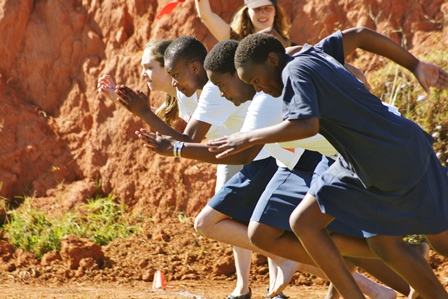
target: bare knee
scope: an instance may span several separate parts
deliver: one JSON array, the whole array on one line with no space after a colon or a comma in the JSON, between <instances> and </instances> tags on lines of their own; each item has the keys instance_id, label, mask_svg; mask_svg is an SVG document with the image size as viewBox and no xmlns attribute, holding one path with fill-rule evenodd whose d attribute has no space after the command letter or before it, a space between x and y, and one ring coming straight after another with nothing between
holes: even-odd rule
<instances>
[{"instance_id":1,"label":"bare knee","mask_svg":"<svg viewBox=\"0 0 448 299\"><path fill-rule=\"evenodd\" d=\"M448 257L448 230L445 231L439 234L431 235L426 235L426 237L432 248L439 254L445 257Z\"/></svg>"},{"instance_id":2,"label":"bare knee","mask_svg":"<svg viewBox=\"0 0 448 299\"><path fill-rule=\"evenodd\" d=\"M194 226L195 230L202 235L206 236L210 235L213 229L213 226L223 218L221 215L223 215L215 210L208 206L206 206L197 216L195 219Z\"/></svg>"},{"instance_id":3,"label":"bare knee","mask_svg":"<svg viewBox=\"0 0 448 299\"><path fill-rule=\"evenodd\" d=\"M302 223L303 219L301 217L301 211L296 208L292 213L290 216L289 221L290 226L293 232L298 236L299 236L301 232L301 227L302 229L305 225L305 223Z\"/></svg>"},{"instance_id":4,"label":"bare knee","mask_svg":"<svg viewBox=\"0 0 448 299\"><path fill-rule=\"evenodd\" d=\"M387 263L397 258L397 253L401 251L402 252L408 250L408 245L403 240L401 236L374 236L376 237L368 238L367 241L368 245L372 252L385 262Z\"/></svg>"},{"instance_id":5,"label":"bare knee","mask_svg":"<svg viewBox=\"0 0 448 299\"><path fill-rule=\"evenodd\" d=\"M204 220L202 216L201 218L201 214L198 214L196 218L195 219L194 224L194 228L198 233L203 234L202 231L205 226L204 225Z\"/></svg>"},{"instance_id":6,"label":"bare knee","mask_svg":"<svg viewBox=\"0 0 448 299\"><path fill-rule=\"evenodd\" d=\"M266 251L270 251L269 249L276 244L275 239L276 237L271 234L274 233L270 230L276 230L276 229L254 221L250 221L248 228L248 235L251 242L253 244L257 247Z\"/></svg>"},{"instance_id":7,"label":"bare knee","mask_svg":"<svg viewBox=\"0 0 448 299\"><path fill-rule=\"evenodd\" d=\"M321 212L319 206L315 197L308 194L307 195L292 213L289 220L290 226L294 233L299 237L315 233L311 230L318 229L324 229L327 225L332 219L332 217L324 214Z\"/></svg>"}]
</instances>

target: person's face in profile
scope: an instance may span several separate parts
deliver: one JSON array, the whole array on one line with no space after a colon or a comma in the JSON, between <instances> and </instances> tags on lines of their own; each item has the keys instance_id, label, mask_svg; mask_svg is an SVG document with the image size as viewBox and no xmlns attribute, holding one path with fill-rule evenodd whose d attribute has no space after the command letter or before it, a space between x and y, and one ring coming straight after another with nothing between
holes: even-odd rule
<instances>
[{"instance_id":1,"label":"person's face in profile","mask_svg":"<svg viewBox=\"0 0 448 299\"><path fill-rule=\"evenodd\" d=\"M219 88L221 96L232 102L236 107L247 101L252 99L255 94L254 88L250 85L243 82L238 76L236 72L232 74L228 72L226 73L220 73L209 71L207 71L208 79Z\"/></svg>"},{"instance_id":2,"label":"person's face in profile","mask_svg":"<svg viewBox=\"0 0 448 299\"><path fill-rule=\"evenodd\" d=\"M142 67L142 77L146 80L149 87L151 91L165 91L170 90L171 84L171 78L162 66L159 61L156 60L152 57L150 49L146 49L143 54L141 63Z\"/></svg>"},{"instance_id":3,"label":"person's face in profile","mask_svg":"<svg viewBox=\"0 0 448 299\"><path fill-rule=\"evenodd\" d=\"M245 63L240 67L237 68L237 72L240 79L246 83L252 85L255 89L257 93L261 91L274 97L278 97L282 95L283 85L281 77L281 71L278 66L278 60L276 54L271 52L268 58L265 62L261 63L256 63L250 60Z\"/></svg>"},{"instance_id":4,"label":"person's face in profile","mask_svg":"<svg viewBox=\"0 0 448 299\"><path fill-rule=\"evenodd\" d=\"M200 70L200 66L198 62L188 62L181 60L174 61L170 60L165 60L165 69L172 79L172 85L188 97L192 96L198 89L198 74Z\"/></svg>"}]
</instances>

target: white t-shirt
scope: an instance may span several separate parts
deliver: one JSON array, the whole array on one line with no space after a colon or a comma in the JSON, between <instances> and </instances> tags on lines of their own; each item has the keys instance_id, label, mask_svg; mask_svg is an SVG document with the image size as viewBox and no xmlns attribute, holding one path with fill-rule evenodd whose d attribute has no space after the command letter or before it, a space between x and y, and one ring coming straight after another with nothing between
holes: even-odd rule
<instances>
[{"instance_id":1,"label":"white t-shirt","mask_svg":"<svg viewBox=\"0 0 448 299\"><path fill-rule=\"evenodd\" d=\"M246 117L243 125L240 131L243 132L247 132L277 124L282 121L282 116L281 111L282 107L282 103L280 99L277 99L262 92L258 92L253 98L248 109ZM264 159L271 156L276 157L266 150L266 144L254 159L254 161ZM288 152L277 145L273 145L274 149L276 147L280 148L276 155L280 155L283 151Z\"/></svg>"},{"instance_id":2,"label":"white t-shirt","mask_svg":"<svg viewBox=\"0 0 448 299\"><path fill-rule=\"evenodd\" d=\"M262 92L258 92L254 97L249 107L245 121L241 130L241 132L247 132L266 127L278 124L282 121L282 102L280 98L275 98ZM291 169L297 164L304 150L300 148L289 150L283 148L277 144L266 144L254 160L259 160L271 156L277 159L277 164L282 167L287 167Z\"/></svg>"},{"instance_id":3,"label":"white t-shirt","mask_svg":"<svg viewBox=\"0 0 448 299\"><path fill-rule=\"evenodd\" d=\"M219 88L209 81L202 90L199 100L197 109L196 109L191 117L197 120L208 123L212 125L206 136L209 139L214 139L237 132L239 132L244 122L250 102L249 101L237 107L231 102L220 95Z\"/></svg>"},{"instance_id":4,"label":"white t-shirt","mask_svg":"<svg viewBox=\"0 0 448 299\"><path fill-rule=\"evenodd\" d=\"M187 124L193 114L198 105L198 98L196 93L195 93L190 97L188 97L176 88L176 95L178 102L179 113L179 117L183 119Z\"/></svg>"},{"instance_id":5,"label":"white t-shirt","mask_svg":"<svg viewBox=\"0 0 448 299\"><path fill-rule=\"evenodd\" d=\"M184 96L186 95L177 90L177 94L179 111L179 117L183 119L187 124L195 112L198 106L198 98L196 92L190 97ZM211 123L211 126L205 137L209 139L219 138L225 135L229 135L235 133L222 126L218 126ZM206 108L203 113L207 113Z\"/></svg>"}]
</instances>

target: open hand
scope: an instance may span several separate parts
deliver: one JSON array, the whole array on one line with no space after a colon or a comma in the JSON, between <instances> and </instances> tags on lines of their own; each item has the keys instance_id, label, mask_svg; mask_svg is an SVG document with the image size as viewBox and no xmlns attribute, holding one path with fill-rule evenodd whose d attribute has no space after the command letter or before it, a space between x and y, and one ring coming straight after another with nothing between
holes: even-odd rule
<instances>
[{"instance_id":1,"label":"open hand","mask_svg":"<svg viewBox=\"0 0 448 299\"><path fill-rule=\"evenodd\" d=\"M414 71L414 74L425 91L429 94L430 92L429 87L433 86L440 89L448 89L448 73L441 68L435 65L428 63L420 61Z\"/></svg>"},{"instance_id":2,"label":"open hand","mask_svg":"<svg viewBox=\"0 0 448 299\"><path fill-rule=\"evenodd\" d=\"M170 136L161 135L159 132L154 133L149 131L145 129L141 128L140 130L134 133L144 142L144 147L148 148L161 155L168 156L173 156L173 150L174 144L176 140Z\"/></svg>"},{"instance_id":3,"label":"open hand","mask_svg":"<svg viewBox=\"0 0 448 299\"><path fill-rule=\"evenodd\" d=\"M99 93L103 93L105 95L110 99L116 103L118 103L117 98L118 100L118 97L115 92L116 87L115 83L110 75L102 75L98 80L97 86L98 90Z\"/></svg>"},{"instance_id":4,"label":"open hand","mask_svg":"<svg viewBox=\"0 0 448 299\"><path fill-rule=\"evenodd\" d=\"M216 156L216 158L223 158L235 154L244 150L252 146L249 141L247 134L242 132L238 132L231 135L208 141L206 145L209 149L210 152L220 152Z\"/></svg>"},{"instance_id":5,"label":"open hand","mask_svg":"<svg viewBox=\"0 0 448 299\"><path fill-rule=\"evenodd\" d=\"M128 87L123 85L116 86L115 92L118 96L118 102L121 104L132 113L140 117L147 111L151 109L148 96L141 91L137 89L135 91Z\"/></svg>"}]
</instances>

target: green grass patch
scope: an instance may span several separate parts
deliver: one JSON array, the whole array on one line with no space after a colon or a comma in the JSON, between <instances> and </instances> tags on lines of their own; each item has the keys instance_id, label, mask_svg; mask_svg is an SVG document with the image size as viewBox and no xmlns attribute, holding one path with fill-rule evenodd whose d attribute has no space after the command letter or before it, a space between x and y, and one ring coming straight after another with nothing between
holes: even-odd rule
<instances>
[{"instance_id":1,"label":"green grass patch","mask_svg":"<svg viewBox=\"0 0 448 299\"><path fill-rule=\"evenodd\" d=\"M132 234L140 231L141 225L137 223L132 223L130 216L125 214L127 208L122 204L115 203L115 197L109 196L87 200L89 201L75 212L69 212L57 217L51 217L47 215L42 211L35 209L32 205L32 198L26 198L21 206L17 209L10 212L7 223L3 226L2 230L4 234L15 247L34 254L37 259L41 258L43 254L53 250L60 250L61 240L66 234L72 234L86 238L100 245L105 245L117 238L126 238Z\"/></svg>"}]
</instances>

